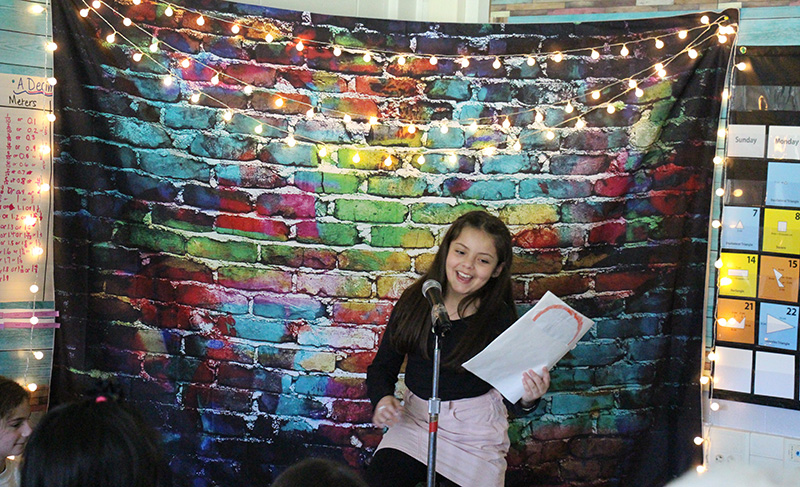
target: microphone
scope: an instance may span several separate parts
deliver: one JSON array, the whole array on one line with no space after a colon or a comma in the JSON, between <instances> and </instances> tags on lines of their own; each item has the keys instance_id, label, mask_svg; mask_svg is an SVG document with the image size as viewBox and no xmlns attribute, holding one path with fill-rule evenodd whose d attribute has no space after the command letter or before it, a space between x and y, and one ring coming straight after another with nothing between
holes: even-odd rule
<instances>
[{"instance_id":1,"label":"microphone","mask_svg":"<svg viewBox=\"0 0 800 487\"><path fill-rule=\"evenodd\" d=\"M432 332L436 333L443 337L450 329L452 325L449 318L449 314L444 304L441 284L437 281L433 279L428 279L423 283L422 292L431 305L431 310Z\"/></svg>"}]
</instances>

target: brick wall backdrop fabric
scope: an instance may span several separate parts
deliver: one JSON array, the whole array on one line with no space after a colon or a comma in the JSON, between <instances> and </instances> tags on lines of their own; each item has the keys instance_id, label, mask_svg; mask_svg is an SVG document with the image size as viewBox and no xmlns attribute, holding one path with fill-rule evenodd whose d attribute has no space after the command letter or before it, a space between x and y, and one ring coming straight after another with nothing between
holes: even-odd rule
<instances>
[{"instance_id":1,"label":"brick wall backdrop fabric","mask_svg":"<svg viewBox=\"0 0 800 487\"><path fill-rule=\"evenodd\" d=\"M173 16L164 15L167 4L122 1L105 4L81 17L82 1L55 4L59 114L55 179L56 290L61 319L54 377L56 402L78 395L98 377L114 377L128 396L163 433L174 470L184 486L268 485L276 472L305 456L326 456L363 466L379 441L363 380L395 299L430 261L443 230L464 210L483 207L508 223L515 240L514 293L523 312L549 289L598 323L553 371L552 389L535 413L511 421L508 486L660 486L699 459L691 438L700 432L699 385L707 229L717 122L731 45L717 43L714 29L698 30L701 15L628 22L539 25L459 25L342 18L215 1L172 3ZM683 28L709 41L698 42L699 57L676 56L663 80L649 69L687 46L676 34ZM588 95L597 88L610 92L637 75L644 96L628 91L616 99L614 114ZM576 129L564 104L570 98L588 125ZM566 53L560 64L544 54L558 50ZM168 66L175 82L165 87L163 65ZM412 134L400 120L415 119L418 130ZM468 68L455 63L459 54L471 55ZM653 35L667 40L663 50L653 47ZM103 18L118 30L115 44L105 38L112 30ZM521 141L520 150L506 143L509 134ZM528 53L540 53L533 67L526 62ZM152 57L132 61L137 48ZM630 46L631 55L620 56L621 42ZM191 8L208 20L200 27ZM160 44L157 53L148 51L154 37ZM556 127L550 141L542 127ZM291 130L297 144L286 143Z\"/></svg>"}]
</instances>

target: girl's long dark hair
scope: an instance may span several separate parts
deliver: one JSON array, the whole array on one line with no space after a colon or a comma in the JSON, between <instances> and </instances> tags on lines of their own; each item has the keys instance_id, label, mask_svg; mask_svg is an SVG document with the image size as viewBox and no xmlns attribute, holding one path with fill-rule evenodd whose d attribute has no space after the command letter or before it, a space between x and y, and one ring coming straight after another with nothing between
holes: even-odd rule
<instances>
[{"instance_id":1,"label":"girl's long dark hair","mask_svg":"<svg viewBox=\"0 0 800 487\"><path fill-rule=\"evenodd\" d=\"M406 354L417 350L428 356L427 346L431 333L430 305L421 292L422 284L430 278L442 284L444 293L447 293L446 261L451 243L459 236L466 226L483 231L493 239L501 271L497 277L493 277L481 288L463 299L457 309L461 317L473 302L478 304L477 312L469 318L465 339L461 341L449 356L443 358L443 367L459 369L461 364L476 354L498 334L497 327L491 326L491 321L503 316L516 317L510 278L513 253L510 232L500 219L483 211L473 211L461 215L447 230L429 270L404 291L395 306L396 329L391 337L392 344L399 353Z\"/></svg>"}]
</instances>

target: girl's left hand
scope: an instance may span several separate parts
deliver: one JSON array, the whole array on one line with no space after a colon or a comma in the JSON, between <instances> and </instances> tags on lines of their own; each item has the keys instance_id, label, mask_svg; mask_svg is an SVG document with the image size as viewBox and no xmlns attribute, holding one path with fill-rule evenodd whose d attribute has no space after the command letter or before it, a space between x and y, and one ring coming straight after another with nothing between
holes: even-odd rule
<instances>
[{"instance_id":1,"label":"girl's left hand","mask_svg":"<svg viewBox=\"0 0 800 487\"><path fill-rule=\"evenodd\" d=\"M542 397L548 390L550 383L550 375L548 370L543 367L541 374L538 374L531 369L524 372L523 373L522 379L524 391L521 400L521 405L524 407L529 407L533 405L535 401Z\"/></svg>"}]
</instances>

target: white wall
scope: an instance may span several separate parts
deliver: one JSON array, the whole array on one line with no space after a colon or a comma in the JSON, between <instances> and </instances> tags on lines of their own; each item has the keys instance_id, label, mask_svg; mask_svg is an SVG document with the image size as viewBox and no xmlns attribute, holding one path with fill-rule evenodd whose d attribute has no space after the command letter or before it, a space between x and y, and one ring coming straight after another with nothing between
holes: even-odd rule
<instances>
[{"instance_id":1,"label":"white wall","mask_svg":"<svg viewBox=\"0 0 800 487\"><path fill-rule=\"evenodd\" d=\"M485 23L489 21L490 0L244 0L240 2L264 6L344 16L423 21L448 22Z\"/></svg>"}]
</instances>

